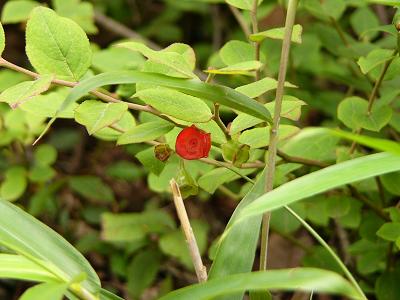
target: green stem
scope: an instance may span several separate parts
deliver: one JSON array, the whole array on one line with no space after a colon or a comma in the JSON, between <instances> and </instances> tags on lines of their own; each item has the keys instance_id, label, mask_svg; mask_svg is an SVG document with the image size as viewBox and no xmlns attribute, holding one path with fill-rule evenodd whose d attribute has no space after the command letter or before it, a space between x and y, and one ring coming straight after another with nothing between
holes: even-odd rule
<instances>
[{"instance_id":1,"label":"green stem","mask_svg":"<svg viewBox=\"0 0 400 300\"><path fill-rule=\"evenodd\" d=\"M222 121L220 117L219 111L219 107L220 107L219 103L214 103L214 109L213 118L214 120L220 128L224 134L228 141L230 138L230 136L228 130L225 125Z\"/></svg>"},{"instance_id":2,"label":"green stem","mask_svg":"<svg viewBox=\"0 0 400 300\"><path fill-rule=\"evenodd\" d=\"M301 223L318 242L325 248L334 259L338 265L342 270L346 276L353 285L357 290L359 293L361 298L367 300L368 300L361 288L351 273L345 265L338 256L332 249L316 231L303 219L294 211L289 207L288 206L284 206L286 210L287 210Z\"/></svg>"},{"instance_id":3,"label":"green stem","mask_svg":"<svg viewBox=\"0 0 400 300\"><path fill-rule=\"evenodd\" d=\"M243 17L240 11L235 7L231 5L228 5L229 8L240 26L246 37L247 38L251 33L246 21Z\"/></svg>"},{"instance_id":4,"label":"green stem","mask_svg":"<svg viewBox=\"0 0 400 300\"><path fill-rule=\"evenodd\" d=\"M380 74L377 80L374 85L373 89L369 97L368 102L367 112L368 116L372 113L372 109L379 90L382 84L384 78L388 69L393 61L398 52L397 48L393 53L392 57L388 60L386 61ZM354 141L351 146L349 152L349 154L353 154L356 148L357 143ZM360 134L362 133L362 129L358 129L356 133Z\"/></svg>"},{"instance_id":5,"label":"green stem","mask_svg":"<svg viewBox=\"0 0 400 300\"><path fill-rule=\"evenodd\" d=\"M266 180L265 185L265 192L269 192L273 189L273 185L275 173L276 158L278 139L278 134L284 89L285 80L291 43L291 37L295 20L296 10L298 4L298 0L289 0L285 24L285 29L282 47L281 56L275 102L274 115L273 123L270 132L268 158L268 163ZM263 218L261 232L261 242L260 265L260 270L266 270L267 262L268 235L269 229L270 211L263 215Z\"/></svg>"},{"instance_id":6,"label":"green stem","mask_svg":"<svg viewBox=\"0 0 400 300\"><path fill-rule=\"evenodd\" d=\"M251 13L252 27L252 33L254 34L258 33L259 29L258 28L257 11L258 5L258 0L253 0L252 11L251 9L250 15ZM255 52L255 59L256 61L260 61L260 42L254 42ZM257 69L255 73L255 81L256 81L260 80L261 74L261 73L260 69Z\"/></svg>"},{"instance_id":7,"label":"green stem","mask_svg":"<svg viewBox=\"0 0 400 300\"><path fill-rule=\"evenodd\" d=\"M369 116L371 114L373 105L377 95L380 87L382 83L388 69L391 64L396 56L398 52L397 48L393 53L391 58L390 59L386 61L380 74L374 86L368 101L368 107L367 112Z\"/></svg>"}]
</instances>

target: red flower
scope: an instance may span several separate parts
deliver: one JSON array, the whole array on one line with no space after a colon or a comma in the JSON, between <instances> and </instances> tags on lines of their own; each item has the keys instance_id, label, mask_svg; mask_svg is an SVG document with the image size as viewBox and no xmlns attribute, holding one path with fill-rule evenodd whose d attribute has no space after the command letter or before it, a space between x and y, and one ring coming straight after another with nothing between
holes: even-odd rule
<instances>
[{"instance_id":1,"label":"red flower","mask_svg":"<svg viewBox=\"0 0 400 300\"><path fill-rule=\"evenodd\" d=\"M211 146L211 140L210 133L207 133L199 129L194 125L190 127L184 128L177 137L175 149L177 154L183 158L189 160L193 160L203 158L208 156Z\"/></svg>"}]
</instances>

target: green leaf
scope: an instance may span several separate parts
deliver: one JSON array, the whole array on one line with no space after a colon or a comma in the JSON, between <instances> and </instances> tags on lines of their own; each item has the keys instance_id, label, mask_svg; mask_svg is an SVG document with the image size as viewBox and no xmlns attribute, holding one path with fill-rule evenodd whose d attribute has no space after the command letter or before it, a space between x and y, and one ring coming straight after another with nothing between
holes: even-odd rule
<instances>
[{"instance_id":1,"label":"green leaf","mask_svg":"<svg viewBox=\"0 0 400 300\"><path fill-rule=\"evenodd\" d=\"M222 61L227 65L234 65L236 64L254 60L254 50L253 46L248 43L241 41L236 40L232 40L228 42L220 49L219 54Z\"/></svg>"},{"instance_id":2,"label":"green leaf","mask_svg":"<svg viewBox=\"0 0 400 300\"><path fill-rule=\"evenodd\" d=\"M389 222L391 223L386 223L382 225L379 229L376 234L383 239L390 241L396 241L400 236L400 222Z\"/></svg>"},{"instance_id":3,"label":"green leaf","mask_svg":"<svg viewBox=\"0 0 400 300\"><path fill-rule=\"evenodd\" d=\"M149 287L156 278L161 262L161 254L158 249L146 249L136 255L131 262L128 267L127 274L128 279L127 284L128 291L130 295L135 298L139 297L147 287Z\"/></svg>"},{"instance_id":4,"label":"green leaf","mask_svg":"<svg viewBox=\"0 0 400 300\"><path fill-rule=\"evenodd\" d=\"M387 61L393 57L393 50L385 49L375 49L368 53L368 54L369 55L360 57L358 61L357 62L363 74L366 74L380 65L384 64Z\"/></svg>"},{"instance_id":5,"label":"green leaf","mask_svg":"<svg viewBox=\"0 0 400 300\"><path fill-rule=\"evenodd\" d=\"M189 299L204 300L223 295L227 295L248 290L282 289L283 290L295 290L342 294L354 299L362 299L354 288L349 283L336 273L329 271L319 269L307 268L290 269L274 270L263 272L256 272L232 275L221 278L209 280L205 283L194 285L174 291L159 299L162 300L178 300Z\"/></svg>"},{"instance_id":6,"label":"green leaf","mask_svg":"<svg viewBox=\"0 0 400 300\"><path fill-rule=\"evenodd\" d=\"M337 136L354 141L358 143L381 151L390 152L395 154L400 155L400 145L397 143L391 140L375 138L363 135L359 135L339 130L329 130L330 134ZM326 129L321 129L324 130Z\"/></svg>"},{"instance_id":7,"label":"green leaf","mask_svg":"<svg viewBox=\"0 0 400 300\"><path fill-rule=\"evenodd\" d=\"M305 105L305 102L301 101L294 97L290 96L284 96L282 104L281 113L281 117L296 121L300 118L301 112L301 106ZM233 121L229 129L230 134L233 135L243 130L254 126L259 124L263 122L261 119L250 116L246 114L239 114ZM270 112L272 116L274 113L275 101L265 104L265 106Z\"/></svg>"},{"instance_id":8,"label":"green leaf","mask_svg":"<svg viewBox=\"0 0 400 300\"><path fill-rule=\"evenodd\" d=\"M101 289L100 294L100 300L124 300L124 299L104 289Z\"/></svg>"},{"instance_id":9,"label":"green leaf","mask_svg":"<svg viewBox=\"0 0 400 300\"><path fill-rule=\"evenodd\" d=\"M82 282L82 285L91 292L97 292L100 287L100 282L96 273L85 258L76 250L63 238L51 229L28 214L16 206L6 201L0 201L0 244L38 264L62 280L66 282L85 272L88 278Z\"/></svg>"},{"instance_id":10,"label":"green leaf","mask_svg":"<svg viewBox=\"0 0 400 300\"><path fill-rule=\"evenodd\" d=\"M236 226L232 227L238 216L241 211L254 200L259 197L264 193L265 175L264 171L255 183L255 184L241 201L230 218L225 230L228 234L223 239L218 242L217 248L214 260L209 273L209 278L212 279L223 277L234 274L241 273L251 272L253 265L259 237L259 233L262 217L249 218ZM232 295L224 299L234 300L243 298L243 293L239 293L236 295ZM241 251L237 251L237 245L241 245Z\"/></svg>"},{"instance_id":11,"label":"green leaf","mask_svg":"<svg viewBox=\"0 0 400 300\"><path fill-rule=\"evenodd\" d=\"M128 242L143 239L148 233L157 233L159 234L169 232L175 228L175 224L174 221L169 214L161 210L152 210L139 213L122 213L118 214L104 213L102 216L102 238L107 241L114 242Z\"/></svg>"},{"instance_id":12,"label":"green leaf","mask_svg":"<svg viewBox=\"0 0 400 300\"><path fill-rule=\"evenodd\" d=\"M270 128L268 127L261 127L247 130L242 133L239 138L240 143L249 145L252 148L260 148L268 146L269 142ZM282 141L289 138L293 136L300 130L298 127L291 125L280 125L279 131L278 135L279 141Z\"/></svg>"},{"instance_id":13,"label":"green leaf","mask_svg":"<svg viewBox=\"0 0 400 300\"><path fill-rule=\"evenodd\" d=\"M248 72L253 71L260 69L262 67L262 63L258 61L248 61L246 62L242 62L231 65L230 66L218 69L209 69L204 71L204 72L213 74L232 75L247 75L252 76L252 74Z\"/></svg>"},{"instance_id":14,"label":"green leaf","mask_svg":"<svg viewBox=\"0 0 400 300\"><path fill-rule=\"evenodd\" d=\"M59 279L56 276L44 268L40 265L35 263L28 259L20 255L8 254L0 254L0 278L5 279L13 279L33 281L41 282L56 281ZM46 262L41 262L41 264L46 264ZM47 268L51 268L49 265Z\"/></svg>"},{"instance_id":15,"label":"green leaf","mask_svg":"<svg viewBox=\"0 0 400 300\"><path fill-rule=\"evenodd\" d=\"M267 38L283 40L285 27L281 27L279 28L275 28L260 32L255 34L251 34L249 37L250 40L256 42L261 42L265 39ZM293 30L292 34L291 39L292 42L301 44L302 42L302 37L301 39L302 31L302 26L299 24L297 24L293 26Z\"/></svg>"},{"instance_id":16,"label":"green leaf","mask_svg":"<svg viewBox=\"0 0 400 300\"><path fill-rule=\"evenodd\" d=\"M35 148L34 153L35 164L44 165L46 166L51 165L56 161L57 157L57 151L54 146L53 146L49 144L41 144Z\"/></svg>"},{"instance_id":17,"label":"green leaf","mask_svg":"<svg viewBox=\"0 0 400 300\"><path fill-rule=\"evenodd\" d=\"M39 95L29 99L29 101L25 101L19 106L22 110L33 114L41 117L50 118L55 116L58 109L62 103L68 93L68 88L58 88L57 90L49 92L43 95ZM58 117L63 118L73 118L75 109L79 105L76 103L71 103L69 106L60 113L59 113Z\"/></svg>"},{"instance_id":18,"label":"green leaf","mask_svg":"<svg viewBox=\"0 0 400 300\"><path fill-rule=\"evenodd\" d=\"M22 196L26 189L28 183L26 176L26 171L23 167L19 166L15 166L8 169L5 173L5 178L1 185L0 190L0 197L5 200L10 201L18 200L17 199Z\"/></svg>"},{"instance_id":19,"label":"green leaf","mask_svg":"<svg viewBox=\"0 0 400 300\"><path fill-rule=\"evenodd\" d=\"M9 104L11 108L16 108L38 95L48 90L50 86L54 76L49 75L45 75L34 81L28 81L22 82L18 84L7 89L0 94L0 102L4 102Z\"/></svg>"},{"instance_id":20,"label":"green leaf","mask_svg":"<svg viewBox=\"0 0 400 300\"><path fill-rule=\"evenodd\" d=\"M5 46L5 36L3 27L1 23L0 24L0 58L4 50Z\"/></svg>"},{"instance_id":21,"label":"green leaf","mask_svg":"<svg viewBox=\"0 0 400 300\"><path fill-rule=\"evenodd\" d=\"M166 115L174 117L184 121L195 122L208 122L213 117L210 109L206 103L200 99L169 88L159 87L138 91L135 95L145 102Z\"/></svg>"},{"instance_id":22,"label":"green leaf","mask_svg":"<svg viewBox=\"0 0 400 300\"><path fill-rule=\"evenodd\" d=\"M69 179L69 184L71 189L76 192L80 195L88 199L92 199L104 202L110 202L114 201L114 195L112 189L102 181L99 177L86 175L88 176L74 176Z\"/></svg>"},{"instance_id":23,"label":"green leaf","mask_svg":"<svg viewBox=\"0 0 400 300\"><path fill-rule=\"evenodd\" d=\"M52 0L54 9L60 16L72 19L74 21L86 32L90 34L94 34L98 32L98 30L94 24L94 14L93 7L92 3L88 2L82 2L79 0Z\"/></svg>"},{"instance_id":24,"label":"green leaf","mask_svg":"<svg viewBox=\"0 0 400 300\"><path fill-rule=\"evenodd\" d=\"M353 29L357 34L360 38L365 31L379 26L379 21L377 17L373 11L367 6L363 7L361 7L356 9L352 14L350 18L350 23ZM370 33L364 35L365 38L366 36L368 41L372 39L378 35L378 32L368 32Z\"/></svg>"},{"instance_id":25,"label":"green leaf","mask_svg":"<svg viewBox=\"0 0 400 300\"><path fill-rule=\"evenodd\" d=\"M243 176L251 174L255 170L249 169L240 169L232 168L238 172L236 173L227 168L222 167L220 168L215 168L201 176L197 181L200 187L209 193L212 194L217 190L219 186L225 183L230 182L241 177L237 173L242 174Z\"/></svg>"},{"instance_id":26,"label":"green leaf","mask_svg":"<svg viewBox=\"0 0 400 300\"><path fill-rule=\"evenodd\" d=\"M155 157L154 146L152 147L144 150L137 153L135 156L149 172L156 174L154 175L159 175L165 167L165 163L162 162Z\"/></svg>"},{"instance_id":27,"label":"green leaf","mask_svg":"<svg viewBox=\"0 0 400 300\"><path fill-rule=\"evenodd\" d=\"M64 294L67 290L68 285L64 283L43 283L32 287L25 291L19 299L22 300L34 300L38 299L45 300L62 300Z\"/></svg>"},{"instance_id":28,"label":"green leaf","mask_svg":"<svg viewBox=\"0 0 400 300\"><path fill-rule=\"evenodd\" d=\"M196 77L192 71L193 69L192 67L183 56L183 55L176 52L170 51L156 51L149 48L145 45L141 43L137 42L127 42L116 45L119 47L130 49L130 50L139 52L150 60L165 65L179 73L181 77L188 78L194 78Z\"/></svg>"},{"instance_id":29,"label":"green leaf","mask_svg":"<svg viewBox=\"0 0 400 300\"><path fill-rule=\"evenodd\" d=\"M235 90L251 98L255 98L258 97L267 92L273 90L277 88L277 82L274 78L266 77L262 79L252 83L238 87ZM298 86L296 86L288 82L285 82L285 87L290 87L294 88Z\"/></svg>"},{"instance_id":30,"label":"green leaf","mask_svg":"<svg viewBox=\"0 0 400 300\"><path fill-rule=\"evenodd\" d=\"M121 119L117 121L114 125L120 129L124 131L128 131L136 126L136 121L132 114L131 114L129 110L123 114ZM98 132L93 135L96 137L105 140L110 141L114 141L118 139L121 135L122 134L121 132L111 128L103 128L98 131Z\"/></svg>"},{"instance_id":31,"label":"green leaf","mask_svg":"<svg viewBox=\"0 0 400 300\"><path fill-rule=\"evenodd\" d=\"M1 22L4 24L12 24L21 22L26 21L29 17L29 15L34 8L40 5L37 1L23 0L15 0L13 1L7 1L4 6L2 10L1 17Z\"/></svg>"},{"instance_id":32,"label":"green leaf","mask_svg":"<svg viewBox=\"0 0 400 300\"><path fill-rule=\"evenodd\" d=\"M181 229L179 227L178 229L169 233L165 234L160 238L159 242L159 246L162 252L168 255L176 258L189 269L193 270L193 264L185 237ZM207 244L207 234L209 229L209 225L203 221L194 219L195 220L191 219L191 224L198 246L200 254L204 254Z\"/></svg>"},{"instance_id":33,"label":"green leaf","mask_svg":"<svg viewBox=\"0 0 400 300\"><path fill-rule=\"evenodd\" d=\"M316 0L304 0L303 3L304 7L313 15L324 20L329 20L327 19L332 18L336 20L340 18L344 12L346 8L346 4L344 0L326 0L322 1Z\"/></svg>"},{"instance_id":34,"label":"green leaf","mask_svg":"<svg viewBox=\"0 0 400 300\"><path fill-rule=\"evenodd\" d=\"M61 111L80 98L89 92L99 87L112 84L123 84L144 82L167 87L172 88L193 96L219 103L231 108L260 118L267 121L272 121L268 110L259 103L248 97L234 90L224 86L204 83L196 80L189 80L169 77L161 74L149 73L134 71L119 71L100 74L82 81L79 85L72 89L70 94L65 100L60 108Z\"/></svg>"},{"instance_id":35,"label":"green leaf","mask_svg":"<svg viewBox=\"0 0 400 300\"><path fill-rule=\"evenodd\" d=\"M374 106L370 114L367 113L368 107L368 102L360 97L355 96L344 99L339 105L338 108L338 118L348 127L355 130L362 128L373 131L380 131L385 125L389 123L392 115L392 109L387 106Z\"/></svg>"},{"instance_id":36,"label":"green leaf","mask_svg":"<svg viewBox=\"0 0 400 300\"><path fill-rule=\"evenodd\" d=\"M393 172L395 173L391 173L383 175L381 178L382 183L386 190L390 192L391 194L395 195L400 196L400 184L399 186L400 178L400 172Z\"/></svg>"},{"instance_id":37,"label":"green leaf","mask_svg":"<svg viewBox=\"0 0 400 300\"><path fill-rule=\"evenodd\" d=\"M376 280L375 289L376 296L378 300L392 300L399 299L400 295L400 287L398 283L398 280L400 275L400 271L397 269L395 270L386 272L379 276L380 277Z\"/></svg>"},{"instance_id":38,"label":"green leaf","mask_svg":"<svg viewBox=\"0 0 400 300\"><path fill-rule=\"evenodd\" d=\"M147 141L151 141L156 139L172 130L175 126L165 121L153 121L155 122L150 122L139 125L122 134L118 139L117 144L120 145L126 144L139 143Z\"/></svg>"},{"instance_id":39,"label":"green leaf","mask_svg":"<svg viewBox=\"0 0 400 300\"><path fill-rule=\"evenodd\" d=\"M93 52L92 67L98 71L104 72L124 70L131 69L137 69L142 66L146 59L139 53L131 51L125 48L119 48L113 47L105 49L98 51Z\"/></svg>"},{"instance_id":40,"label":"green leaf","mask_svg":"<svg viewBox=\"0 0 400 300\"><path fill-rule=\"evenodd\" d=\"M242 211L240 217L243 219L253 216L259 215L266 211L270 211L320 193L339 186L376 176L400 170L400 157L389 153L379 153L365 156L331 166L323 169L303 176L289 182L277 188L256 200Z\"/></svg>"},{"instance_id":41,"label":"green leaf","mask_svg":"<svg viewBox=\"0 0 400 300\"><path fill-rule=\"evenodd\" d=\"M255 0L225 0L226 3L235 7L245 10L252 10L253 5L254 1ZM258 0L258 6L262 1L264 0Z\"/></svg>"},{"instance_id":42,"label":"green leaf","mask_svg":"<svg viewBox=\"0 0 400 300\"><path fill-rule=\"evenodd\" d=\"M55 12L50 9L42 7L38 7L33 10L27 23L26 34L26 52L29 59L34 68L41 74L55 74L60 78L68 80L77 81L86 73L91 63L91 50L87 36L81 28L73 21L67 18L59 17Z\"/></svg>"},{"instance_id":43,"label":"green leaf","mask_svg":"<svg viewBox=\"0 0 400 300\"><path fill-rule=\"evenodd\" d=\"M128 109L128 105L125 103L106 103L94 100L86 100L75 109L75 120L86 127L90 135L95 133L104 128L113 124L117 121L121 119L123 115Z\"/></svg>"}]
</instances>

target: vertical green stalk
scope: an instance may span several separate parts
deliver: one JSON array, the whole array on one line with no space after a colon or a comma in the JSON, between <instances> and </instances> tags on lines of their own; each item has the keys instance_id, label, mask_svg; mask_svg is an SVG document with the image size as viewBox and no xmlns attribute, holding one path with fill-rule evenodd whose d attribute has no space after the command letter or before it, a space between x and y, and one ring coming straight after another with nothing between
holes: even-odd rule
<instances>
[{"instance_id":1,"label":"vertical green stalk","mask_svg":"<svg viewBox=\"0 0 400 300\"><path fill-rule=\"evenodd\" d=\"M266 193L272 190L274 180L278 138L278 134L284 89L284 84L286 77L286 73L288 64L289 54L291 43L291 37L295 20L296 10L298 4L298 0L289 0L287 12L286 16L284 36L281 53L281 56L276 94L273 123L270 130L270 134L268 156L268 163L265 186L265 191ZM268 235L269 231L270 212L266 212L263 217L261 232L261 242L260 265L260 270L266 270L267 262Z\"/></svg>"},{"instance_id":2,"label":"vertical green stalk","mask_svg":"<svg viewBox=\"0 0 400 300\"><path fill-rule=\"evenodd\" d=\"M258 0L253 0L253 4L251 12L252 32L254 34L258 33L259 29L258 28L257 9L258 5ZM255 60L260 61L260 42L254 42L255 52ZM257 69L255 75L255 81L256 81L260 80L261 74L260 69Z\"/></svg>"}]
</instances>

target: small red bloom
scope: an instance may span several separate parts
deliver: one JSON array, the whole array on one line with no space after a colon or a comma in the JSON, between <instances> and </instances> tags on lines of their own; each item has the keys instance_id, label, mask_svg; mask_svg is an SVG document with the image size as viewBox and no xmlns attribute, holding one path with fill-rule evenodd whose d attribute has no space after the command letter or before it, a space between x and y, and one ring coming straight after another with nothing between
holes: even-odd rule
<instances>
[{"instance_id":1,"label":"small red bloom","mask_svg":"<svg viewBox=\"0 0 400 300\"><path fill-rule=\"evenodd\" d=\"M183 158L189 160L194 160L206 157L208 156L211 146L211 138L210 133L207 133L199 129L194 125L190 127L184 128L177 137L175 149L177 154Z\"/></svg>"}]
</instances>

